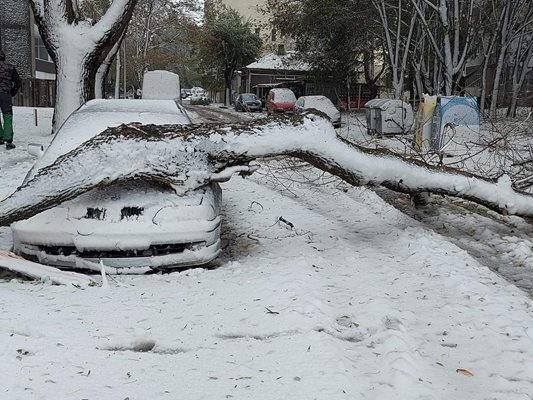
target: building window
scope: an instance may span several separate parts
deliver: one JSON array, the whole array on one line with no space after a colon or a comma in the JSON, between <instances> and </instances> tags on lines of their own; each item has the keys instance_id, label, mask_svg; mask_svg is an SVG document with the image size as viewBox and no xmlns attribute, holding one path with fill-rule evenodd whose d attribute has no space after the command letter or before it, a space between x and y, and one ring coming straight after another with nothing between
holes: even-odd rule
<instances>
[{"instance_id":1,"label":"building window","mask_svg":"<svg viewBox=\"0 0 533 400\"><path fill-rule=\"evenodd\" d=\"M271 38L274 43L277 39L277 33L275 29L273 29L271 34Z\"/></svg>"},{"instance_id":2,"label":"building window","mask_svg":"<svg viewBox=\"0 0 533 400\"><path fill-rule=\"evenodd\" d=\"M41 60L49 62L52 62L52 60L48 53L43 41L42 40L40 36L35 37L35 58Z\"/></svg>"}]
</instances>

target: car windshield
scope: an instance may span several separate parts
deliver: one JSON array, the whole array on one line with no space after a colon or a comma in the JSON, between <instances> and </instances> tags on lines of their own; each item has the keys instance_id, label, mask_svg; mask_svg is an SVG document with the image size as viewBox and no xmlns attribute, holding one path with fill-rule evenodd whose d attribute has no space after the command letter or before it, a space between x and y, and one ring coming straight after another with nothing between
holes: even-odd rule
<instances>
[{"instance_id":1,"label":"car windshield","mask_svg":"<svg viewBox=\"0 0 533 400\"><path fill-rule=\"evenodd\" d=\"M244 101L254 101L256 100L256 96L253 94L246 94L242 95L243 102Z\"/></svg>"}]
</instances>

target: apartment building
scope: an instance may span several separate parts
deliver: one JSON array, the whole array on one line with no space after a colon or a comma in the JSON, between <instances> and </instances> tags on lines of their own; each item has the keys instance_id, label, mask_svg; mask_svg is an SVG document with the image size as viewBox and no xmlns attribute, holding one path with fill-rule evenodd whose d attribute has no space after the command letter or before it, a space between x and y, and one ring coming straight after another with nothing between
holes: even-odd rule
<instances>
[{"instance_id":1,"label":"apartment building","mask_svg":"<svg viewBox=\"0 0 533 400\"><path fill-rule=\"evenodd\" d=\"M21 92L15 100L15 104L31 106L53 106L55 94L55 66L47 51L35 25L28 1L14 0L0 0L0 46L6 54L6 59L16 67L23 81L23 87Z\"/></svg>"},{"instance_id":2,"label":"apartment building","mask_svg":"<svg viewBox=\"0 0 533 400\"><path fill-rule=\"evenodd\" d=\"M220 0L223 4L236 10L246 19L250 20L256 32L259 34L263 41L263 55L270 53L275 53L279 55L283 55L287 52L294 50L294 43L288 38L283 36L274 28L268 24L268 17L264 15L260 12L260 7L265 3L260 0ZM207 0L206 3L207 8L212 1Z\"/></svg>"}]
</instances>

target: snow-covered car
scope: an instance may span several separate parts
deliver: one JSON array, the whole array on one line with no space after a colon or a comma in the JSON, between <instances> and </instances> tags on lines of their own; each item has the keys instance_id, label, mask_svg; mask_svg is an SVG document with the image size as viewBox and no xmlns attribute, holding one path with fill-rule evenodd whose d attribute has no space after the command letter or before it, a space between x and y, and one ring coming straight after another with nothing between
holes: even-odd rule
<instances>
[{"instance_id":1,"label":"snow-covered car","mask_svg":"<svg viewBox=\"0 0 533 400\"><path fill-rule=\"evenodd\" d=\"M205 94L205 90L203 88L199 87L194 87L191 89L191 93L189 97L192 104L196 103L201 102L207 99Z\"/></svg>"},{"instance_id":2,"label":"snow-covered car","mask_svg":"<svg viewBox=\"0 0 533 400\"><path fill-rule=\"evenodd\" d=\"M12 224L15 253L45 264L69 267L80 267L95 266L101 259L105 266L114 267L125 272L139 272L161 267L205 264L217 257L220 251L220 222L221 188L215 184L181 195L178 190L153 182L134 181L91 190L75 199L23 221ZM50 145L25 177L25 182L29 181L40 169L53 163L60 157L108 128L125 123L137 122L145 124L190 124L189 118L181 106L170 100L91 100L71 115L57 133Z\"/></svg>"},{"instance_id":3,"label":"snow-covered car","mask_svg":"<svg viewBox=\"0 0 533 400\"><path fill-rule=\"evenodd\" d=\"M292 113L296 102L296 96L292 90L285 88L276 88L270 90L267 96L266 103L266 108L269 115L276 113L284 113L288 112Z\"/></svg>"},{"instance_id":4,"label":"snow-covered car","mask_svg":"<svg viewBox=\"0 0 533 400\"><path fill-rule=\"evenodd\" d=\"M322 112L327 115L330 119L334 127L341 127L341 113L327 97L320 95L313 96L303 96L299 98L296 102L294 106L294 113L301 113L307 110L311 109L315 109Z\"/></svg>"},{"instance_id":5,"label":"snow-covered car","mask_svg":"<svg viewBox=\"0 0 533 400\"><path fill-rule=\"evenodd\" d=\"M235 101L235 111L247 111L251 112L256 111L262 111L262 102L258 99L256 95L252 93L246 93L238 95Z\"/></svg>"}]
</instances>

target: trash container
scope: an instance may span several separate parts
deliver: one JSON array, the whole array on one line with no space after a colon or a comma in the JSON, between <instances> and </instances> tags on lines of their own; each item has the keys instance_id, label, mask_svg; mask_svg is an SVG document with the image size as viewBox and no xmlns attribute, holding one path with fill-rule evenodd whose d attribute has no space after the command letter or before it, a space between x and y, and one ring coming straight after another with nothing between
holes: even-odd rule
<instances>
[{"instance_id":1,"label":"trash container","mask_svg":"<svg viewBox=\"0 0 533 400\"><path fill-rule=\"evenodd\" d=\"M414 116L412 108L409 104L400 100L380 99L375 99L366 103L367 130L370 135L389 135L404 134L409 132L414 122Z\"/></svg>"}]
</instances>

